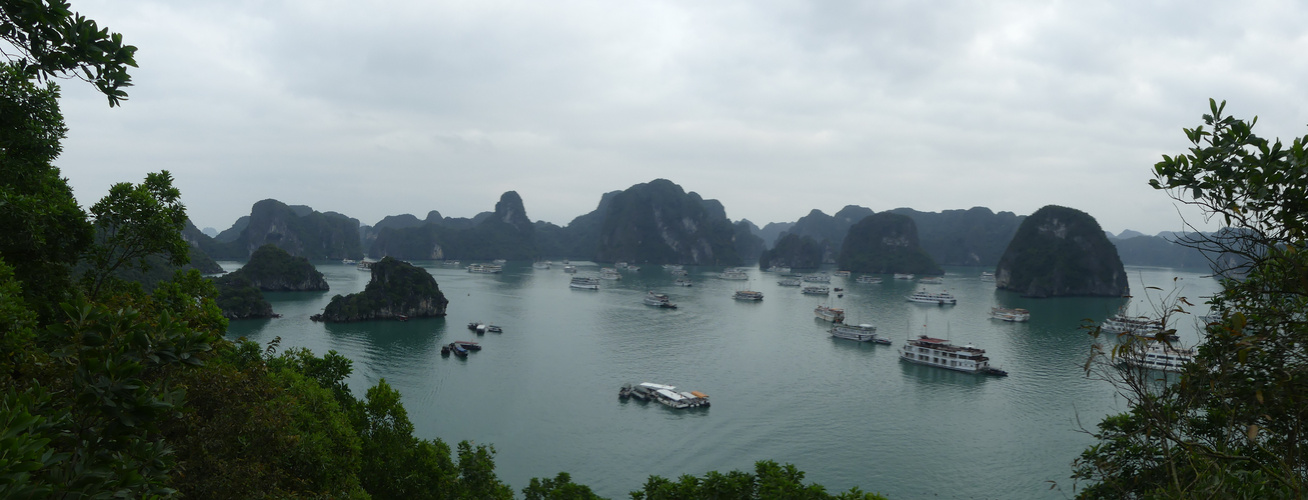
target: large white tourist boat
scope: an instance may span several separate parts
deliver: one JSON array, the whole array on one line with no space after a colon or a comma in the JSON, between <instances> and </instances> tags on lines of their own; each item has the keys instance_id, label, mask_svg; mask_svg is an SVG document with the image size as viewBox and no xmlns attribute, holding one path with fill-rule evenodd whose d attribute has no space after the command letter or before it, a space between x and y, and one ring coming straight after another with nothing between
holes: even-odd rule
<instances>
[{"instance_id":1,"label":"large white tourist boat","mask_svg":"<svg viewBox=\"0 0 1308 500\"><path fill-rule=\"evenodd\" d=\"M843 308L834 308L823 305L818 305L814 311L816 318L826 321L836 323L843 322L845 317Z\"/></svg>"},{"instance_id":2,"label":"large white tourist boat","mask_svg":"<svg viewBox=\"0 0 1308 500\"><path fill-rule=\"evenodd\" d=\"M598 278L577 276L571 279L569 286L575 289L595 290L599 290L599 285L600 283Z\"/></svg>"},{"instance_id":3,"label":"large white tourist boat","mask_svg":"<svg viewBox=\"0 0 1308 500\"><path fill-rule=\"evenodd\" d=\"M829 295L830 291L829 287L825 286L804 286L801 290L803 294L818 295Z\"/></svg>"},{"instance_id":4,"label":"large white tourist boat","mask_svg":"<svg viewBox=\"0 0 1308 500\"><path fill-rule=\"evenodd\" d=\"M664 308L673 309L677 308L677 304L670 302L669 297L665 294L658 293L651 291L649 291L643 300L644 304Z\"/></svg>"},{"instance_id":5,"label":"large white tourist boat","mask_svg":"<svg viewBox=\"0 0 1308 500\"><path fill-rule=\"evenodd\" d=\"M564 265L563 270L565 273L574 274L577 272L577 267L573 265Z\"/></svg>"},{"instance_id":6,"label":"large white tourist boat","mask_svg":"<svg viewBox=\"0 0 1308 500\"><path fill-rule=\"evenodd\" d=\"M856 325L846 324L835 324L829 331L833 337L863 342L870 342L887 345L891 344L890 340L876 335L876 326L869 324L860 324Z\"/></svg>"},{"instance_id":7,"label":"large white tourist boat","mask_svg":"<svg viewBox=\"0 0 1308 500\"><path fill-rule=\"evenodd\" d=\"M1141 349L1127 354L1121 359L1126 365L1146 369L1173 372L1180 372L1184 370L1184 365L1193 361L1195 356L1195 349L1173 347L1162 342L1150 341Z\"/></svg>"},{"instance_id":8,"label":"large white tourist boat","mask_svg":"<svg viewBox=\"0 0 1308 500\"><path fill-rule=\"evenodd\" d=\"M953 295L946 291L935 292L931 292L921 289L906 298L912 302L936 304L941 305L957 305L957 300Z\"/></svg>"},{"instance_id":9,"label":"large white tourist boat","mask_svg":"<svg viewBox=\"0 0 1308 500\"><path fill-rule=\"evenodd\" d=\"M984 350L971 345L955 346L947 340L933 338L923 335L918 338L906 342L901 351L900 359L904 361L969 373L982 373L1001 376L1007 376L1006 372L990 366Z\"/></svg>"},{"instance_id":10,"label":"large white tourist boat","mask_svg":"<svg viewBox=\"0 0 1308 500\"><path fill-rule=\"evenodd\" d=\"M904 273L896 273L892 276L897 280L912 280L916 277L914 274Z\"/></svg>"},{"instance_id":11,"label":"large white tourist boat","mask_svg":"<svg viewBox=\"0 0 1308 500\"><path fill-rule=\"evenodd\" d=\"M778 285L782 286L797 287L801 286L802 282L798 279L788 278L778 281Z\"/></svg>"},{"instance_id":12,"label":"large white tourist boat","mask_svg":"<svg viewBox=\"0 0 1308 500\"><path fill-rule=\"evenodd\" d=\"M1030 318L1030 311L1019 308L1012 309L999 307L992 307L990 314L990 318L1008 322L1027 322Z\"/></svg>"},{"instance_id":13,"label":"large white tourist boat","mask_svg":"<svg viewBox=\"0 0 1308 500\"><path fill-rule=\"evenodd\" d=\"M748 274L744 272L737 269L729 269L719 274L719 278L726 280L748 280L749 278Z\"/></svg>"},{"instance_id":14,"label":"large white tourist boat","mask_svg":"<svg viewBox=\"0 0 1308 500\"><path fill-rule=\"evenodd\" d=\"M754 301L761 301L763 298L763 293L758 291L740 290L742 291L737 291L733 294L733 298L737 300Z\"/></svg>"},{"instance_id":15,"label":"large white tourist boat","mask_svg":"<svg viewBox=\"0 0 1308 500\"><path fill-rule=\"evenodd\" d=\"M470 273L491 274L502 273L502 266L493 264L472 264L467 267L467 271Z\"/></svg>"},{"instance_id":16,"label":"large white tourist boat","mask_svg":"<svg viewBox=\"0 0 1308 500\"><path fill-rule=\"evenodd\" d=\"M830 275L824 274L818 273L820 274L812 274L803 276L802 281L806 282L817 283L830 283Z\"/></svg>"},{"instance_id":17,"label":"large white tourist boat","mask_svg":"<svg viewBox=\"0 0 1308 500\"><path fill-rule=\"evenodd\" d=\"M698 391L677 391L675 386L645 382L637 385L627 384L620 388L619 397L625 399L632 397L646 401L653 400L675 409L681 409L710 406L708 395Z\"/></svg>"},{"instance_id":18,"label":"large white tourist boat","mask_svg":"<svg viewBox=\"0 0 1308 500\"><path fill-rule=\"evenodd\" d=\"M1106 319L1101 326L1101 332L1107 334L1126 334L1138 337L1155 337L1164 331L1164 324L1160 319L1143 316L1129 316L1124 309ZM1165 335L1166 339L1172 341L1179 340L1178 336L1174 334Z\"/></svg>"},{"instance_id":19,"label":"large white tourist boat","mask_svg":"<svg viewBox=\"0 0 1308 500\"><path fill-rule=\"evenodd\" d=\"M856 278L856 283L869 284L874 284L883 282L881 277L867 275L863 275Z\"/></svg>"}]
</instances>

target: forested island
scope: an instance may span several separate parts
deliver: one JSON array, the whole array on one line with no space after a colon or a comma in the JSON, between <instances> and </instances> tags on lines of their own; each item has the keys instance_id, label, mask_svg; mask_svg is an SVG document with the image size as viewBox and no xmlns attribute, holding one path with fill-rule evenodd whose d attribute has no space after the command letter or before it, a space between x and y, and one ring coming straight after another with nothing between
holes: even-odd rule
<instances>
[{"instance_id":1,"label":"forested island","mask_svg":"<svg viewBox=\"0 0 1308 500\"><path fill-rule=\"evenodd\" d=\"M426 270L396 259L388 257L371 265L371 278L363 292L343 296L335 295L322 313L313 317L314 321L335 322L346 322L393 319L405 320L412 318L445 316L448 302L435 280Z\"/></svg>"},{"instance_id":2,"label":"forested island","mask_svg":"<svg viewBox=\"0 0 1308 500\"><path fill-rule=\"evenodd\" d=\"M1129 287L1126 274L1115 248L1109 241L1097 222L1086 213L1066 207L1051 205L1042 208L1022 222L1018 232L1001 258L996 270L996 284L998 288L1015 291L1029 297L1082 296L1098 296L1119 297L1129 295Z\"/></svg>"}]
</instances>

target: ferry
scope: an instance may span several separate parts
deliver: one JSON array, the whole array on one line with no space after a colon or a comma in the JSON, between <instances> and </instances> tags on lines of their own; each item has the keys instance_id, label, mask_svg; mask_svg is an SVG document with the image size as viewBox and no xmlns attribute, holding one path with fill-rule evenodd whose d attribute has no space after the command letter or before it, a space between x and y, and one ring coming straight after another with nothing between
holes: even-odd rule
<instances>
[{"instance_id":1,"label":"ferry","mask_svg":"<svg viewBox=\"0 0 1308 500\"><path fill-rule=\"evenodd\" d=\"M925 277L919 280L919 284L943 284L944 282L943 277L935 276L937 277Z\"/></svg>"},{"instance_id":2,"label":"ferry","mask_svg":"<svg viewBox=\"0 0 1308 500\"><path fill-rule=\"evenodd\" d=\"M818 295L829 295L830 291L828 287L824 286L805 286L801 289L803 294Z\"/></svg>"},{"instance_id":3,"label":"ferry","mask_svg":"<svg viewBox=\"0 0 1308 500\"><path fill-rule=\"evenodd\" d=\"M1027 322L1030 318L1030 311L1019 308L1013 309L998 307L992 307L990 314L990 318L1008 322Z\"/></svg>"},{"instance_id":4,"label":"ferry","mask_svg":"<svg viewBox=\"0 0 1308 500\"><path fill-rule=\"evenodd\" d=\"M851 274L851 272L847 270L839 270L834 273L834 276L848 278Z\"/></svg>"},{"instance_id":5,"label":"ferry","mask_svg":"<svg viewBox=\"0 0 1308 500\"><path fill-rule=\"evenodd\" d=\"M737 300L754 301L761 301L763 298L763 292L743 290L734 293L733 298Z\"/></svg>"},{"instance_id":6,"label":"ferry","mask_svg":"<svg viewBox=\"0 0 1308 500\"><path fill-rule=\"evenodd\" d=\"M599 290L599 279L592 277L583 277L579 276L572 278L569 287L575 289L594 290Z\"/></svg>"},{"instance_id":7,"label":"ferry","mask_svg":"<svg viewBox=\"0 0 1308 500\"><path fill-rule=\"evenodd\" d=\"M922 334L919 338L907 341L901 351L900 359L904 361L969 373L981 373L999 376L1007 376L1006 372L990 366L984 350L971 345L957 346L950 344L947 340L932 338Z\"/></svg>"},{"instance_id":8,"label":"ferry","mask_svg":"<svg viewBox=\"0 0 1308 500\"><path fill-rule=\"evenodd\" d=\"M719 279L730 280L748 280L748 274L739 270L735 269L729 269L719 274Z\"/></svg>"},{"instance_id":9,"label":"ferry","mask_svg":"<svg viewBox=\"0 0 1308 500\"><path fill-rule=\"evenodd\" d=\"M789 278L784 280L778 281L778 285L782 286L797 287L801 286L802 282L798 279Z\"/></svg>"},{"instance_id":10,"label":"ferry","mask_svg":"<svg viewBox=\"0 0 1308 500\"><path fill-rule=\"evenodd\" d=\"M1125 365L1146 369L1173 372L1180 372L1184 370L1184 365L1193 361L1195 356L1194 349L1175 348L1161 342L1151 341L1143 349L1123 356L1122 361Z\"/></svg>"},{"instance_id":11,"label":"ferry","mask_svg":"<svg viewBox=\"0 0 1308 500\"><path fill-rule=\"evenodd\" d=\"M1106 320L1101 326L1101 332L1109 334L1125 334L1140 337L1156 337L1164 332L1164 326L1162 320L1140 316L1130 316L1123 310ZM1173 341L1179 340L1179 336L1174 333L1167 333L1163 335L1166 340Z\"/></svg>"},{"instance_id":12,"label":"ferry","mask_svg":"<svg viewBox=\"0 0 1308 500\"><path fill-rule=\"evenodd\" d=\"M689 279L685 278L679 278L674 281L677 286L681 286L688 287L693 286L693 282Z\"/></svg>"},{"instance_id":13,"label":"ferry","mask_svg":"<svg viewBox=\"0 0 1308 500\"><path fill-rule=\"evenodd\" d=\"M803 276L802 281L806 282L817 283L830 283L830 276L826 274L812 274Z\"/></svg>"},{"instance_id":14,"label":"ferry","mask_svg":"<svg viewBox=\"0 0 1308 500\"><path fill-rule=\"evenodd\" d=\"M996 280L995 274L991 272L982 272L980 275L980 280L983 282L995 282Z\"/></svg>"},{"instance_id":15,"label":"ferry","mask_svg":"<svg viewBox=\"0 0 1308 500\"><path fill-rule=\"evenodd\" d=\"M577 267L572 265L564 265L563 270L564 273L575 274L577 271Z\"/></svg>"},{"instance_id":16,"label":"ferry","mask_svg":"<svg viewBox=\"0 0 1308 500\"><path fill-rule=\"evenodd\" d=\"M445 260L447 261L443 261L443 266L446 267L460 267L462 263L458 260Z\"/></svg>"},{"instance_id":17,"label":"ferry","mask_svg":"<svg viewBox=\"0 0 1308 500\"><path fill-rule=\"evenodd\" d=\"M876 326L869 324L850 325L848 324L835 324L829 331L834 338L839 338L863 342L871 342L886 345L891 345L891 340L876 335Z\"/></svg>"},{"instance_id":18,"label":"ferry","mask_svg":"<svg viewBox=\"0 0 1308 500\"><path fill-rule=\"evenodd\" d=\"M856 283L869 284L874 284L883 282L881 277L868 275L864 275L856 278Z\"/></svg>"},{"instance_id":19,"label":"ferry","mask_svg":"<svg viewBox=\"0 0 1308 500\"><path fill-rule=\"evenodd\" d=\"M833 308L819 304L814 311L816 318L826 321L836 323L842 323L845 317L843 309L837 308Z\"/></svg>"},{"instance_id":20,"label":"ferry","mask_svg":"<svg viewBox=\"0 0 1308 500\"><path fill-rule=\"evenodd\" d=\"M957 300L953 295L946 291L932 293L925 290L919 290L906 298L909 302L928 303L942 305L957 305Z\"/></svg>"},{"instance_id":21,"label":"ferry","mask_svg":"<svg viewBox=\"0 0 1308 500\"><path fill-rule=\"evenodd\" d=\"M675 409L683 409L710 406L709 396L699 391L677 391L676 387L667 385L646 382L637 385L627 384L622 386L619 391L619 398L624 399L631 397L647 401L652 400Z\"/></svg>"},{"instance_id":22,"label":"ferry","mask_svg":"<svg viewBox=\"0 0 1308 500\"><path fill-rule=\"evenodd\" d=\"M678 307L675 303L671 303L669 298L666 294L656 293L652 291L649 291L643 300L644 304L669 309L674 309Z\"/></svg>"},{"instance_id":23,"label":"ferry","mask_svg":"<svg viewBox=\"0 0 1308 500\"><path fill-rule=\"evenodd\" d=\"M472 264L467 267L467 271L470 273L487 274L493 274L502 273L502 266L493 264Z\"/></svg>"},{"instance_id":24,"label":"ferry","mask_svg":"<svg viewBox=\"0 0 1308 500\"><path fill-rule=\"evenodd\" d=\"M912 280L916 277L914 274L902 273L896 273L892 276L897 280Z\"/></svg>"}]
</instances>

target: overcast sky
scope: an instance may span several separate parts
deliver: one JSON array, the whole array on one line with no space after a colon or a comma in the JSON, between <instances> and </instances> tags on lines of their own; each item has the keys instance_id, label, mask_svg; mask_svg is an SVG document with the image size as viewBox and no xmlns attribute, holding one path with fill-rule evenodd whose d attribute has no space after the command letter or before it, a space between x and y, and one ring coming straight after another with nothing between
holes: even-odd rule
<instances>
[{"instance_id":1,"label":"overcast sky","mask_svg":"<svg viewBox=\"0 0 1308 500\"><path fill-rule=\"evenodd\" d=\"M793 221L815 208L831 214L846 205L935 211L982 206L1026 215L1049 203L1086 210L1109 232L1132 229L1151 234L1183 227L1174 201L1147 186L1153 163L1188 146L1181 129L1199 124L1210 97L1225 99L1236 117L1260 116L1257 131L1269 138L1308 134L1308 10L1301 2L1013 2L991 1L887 2L689 1L679 2L193 1L73 0L73 7L139 48L129 101L112 110L88 83L65 81L62 105L70 131L59 164L84 206L94 202L115 182L140 182L150 171L171 170L196 225L225 229L265 197L346 214L371 225L388 214L468 216L487 210L509 189L522 195L529 218L563 224L594 209L602 193L663 177L724 204L729 217L763 223Z\"/></svg>"}]
</instances>

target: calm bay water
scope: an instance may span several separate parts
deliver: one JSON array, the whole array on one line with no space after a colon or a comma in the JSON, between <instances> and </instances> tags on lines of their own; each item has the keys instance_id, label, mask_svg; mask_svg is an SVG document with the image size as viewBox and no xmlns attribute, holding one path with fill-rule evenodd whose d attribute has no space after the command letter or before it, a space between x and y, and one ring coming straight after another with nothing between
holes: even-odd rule
<instances>
[{"instance_id":1,"label":"calm bay water","mask_svg":"<svg viewBox=\"0 0 1308 500\"><path fill-rule=\"evenodd\" d=\"M572 290L560 266L541 271L526 263L509 263L501 275L472 274L434 262L417 262L434 276L450 302L447 318L346 324L314 324L307 317L322 310L332 295L362 291L370 274L336 262L318 262L332 289L329 293L266 293L280 319L232 322L228 335L264 343L280 336L282 347L301 346L320 354L333 349L355 361L349 384L358 396L382 378L399 390L419 437L495 445L498 475L519 491L533 477L551 477L563 470L608 498L623 498L653 473L670 478L709 471L751 470L756 459L792 463L833 492L856 486L897 498L1060 498L1071 495L1070 463L1092 440L1078 429L1091 428L1105 415L1126 409L1109 384L1086 378L1082 369L1091 341L1078 327L1083 319L1103 320L1129 299L1074 298L1024 299L979 280L980 268L949 268L943 287L958 296L959 305L943 307L906 302L916 283L887 279L879 285L833 277L830 286L845 288L844 298L802 295L798 289L777 286L778 275L752 269L750 282L717 280L717 268L688 268L695 287L674 286L672 277L655 265L602 284L600 292ZM899 362L896 354L906 337L925 333L986 349L992 363L1010 371L1008 378L990 378ZM1214 280L1192 271L1130 267L1134 313L1152 312L1162 295L1177 290L1197 305L1220 288ZM659 382L710 394L712 408L676 411L654 403L618 401L617 390L624 382ZM844 308L849 322L873 323L894 345L878 346L831 338L812 310L821 303ZM1022 307L1033 312L1030 323L1014 324L987 319L991 306ZM479 340L485 348L466 359L440 356L440 346L455 340ZM647 289L666 293L681 307L666 311L641 304ZM465 328L471 320L501 325L505 333L477 336ZM755 304L731 299L738 288L764 291L766 299ZM1184 345L1198 342L1192 319L1178 325ZM575 262L583 274L596 275L599 266ZM223 262L229 272L242 264Z\"/></svg>"}]
</instances>

